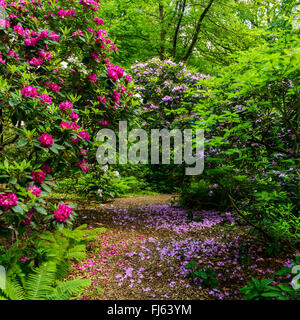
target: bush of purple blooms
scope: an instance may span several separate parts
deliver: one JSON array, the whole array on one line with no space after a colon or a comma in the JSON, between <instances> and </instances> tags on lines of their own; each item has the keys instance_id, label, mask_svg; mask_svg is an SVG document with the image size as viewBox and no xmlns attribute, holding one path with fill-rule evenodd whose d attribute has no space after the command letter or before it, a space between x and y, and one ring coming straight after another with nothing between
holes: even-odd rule
<instances>
[{"instance_id":1,"label":"bush of purple blooms","mask_svg":"<svg viewBox=\"0 0 300 320\"><path fill-rule=\"evenodd\" d=\"M182 63L177 64L170 60L166 60L162 61L158 58L154 58L144 63L138 63L132 67L134 78L135 89L141 97L142 101L142 105L140 109L144 121L143 126L154 128L162 128L164 127L171 128L180 124L190 127L191 115L197 118L193 111L194 106L205 97L201 91L204 85L199 85L199 79L208 80L210 76L191 71ZM190 90L194 90L194 94L188 94Z\"/></svg>"}]
</instances>

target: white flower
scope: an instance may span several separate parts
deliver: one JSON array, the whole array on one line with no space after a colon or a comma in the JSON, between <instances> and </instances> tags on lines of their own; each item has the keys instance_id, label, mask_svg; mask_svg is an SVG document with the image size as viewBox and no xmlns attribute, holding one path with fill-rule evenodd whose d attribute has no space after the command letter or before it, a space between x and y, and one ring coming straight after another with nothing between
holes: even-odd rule
<instances>
[{"instance_id":1,"label":"white flower","mask_svg":"<svg viewBox=\"0 0 300 320\"><path fill-rule=\"evenodd\" d=\"M118 171L114 171L113 174L114 177L119 178L120 176L120 175Z\"/></svg>"},{"instance_id":2,"label":"white flower","mask_svg":"<svg viewBox=\"0 0 300 320\"><path fill-rule=\"evenodd\" d=\"M103 190L101 189L100 188L97 192L98 196L101 197L104 195L102 194Z\"/></svg>"},{"instance_id":3,"label":"white flower","mask_svg":"<svg viewBox=\"0 0 300 320\"><path fill-rule=\"evenodd\" d=\"M101 170L105 172L108 171L109 168L108 165L106 165L102 167Z\"/></svg>"}]
</instances>

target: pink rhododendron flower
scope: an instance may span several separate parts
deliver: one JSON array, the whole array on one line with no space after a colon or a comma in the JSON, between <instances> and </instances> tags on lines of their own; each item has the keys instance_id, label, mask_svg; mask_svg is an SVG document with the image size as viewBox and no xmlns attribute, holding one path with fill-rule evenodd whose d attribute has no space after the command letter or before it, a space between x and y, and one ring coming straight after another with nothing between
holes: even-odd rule
<instances>
[{"instance_id":1,"label":"pink rhododendron flower","mask_svg":"<svg viewBox=\"0 0 300 320\"><path fill-rule=\"evenodd\" d=\"M124 78L126 83L130 83L132 81L132 77L129 75L125 75L125 77Z\"/></svg>"},{"instance_id":2,"label":"pink rhododendron flower","mask_svg":"<svg viewBox=\"0 0 300 320\"><path fill-rule=\"evenodd\" d=\"M79 164L77 164L79 168L80 168L82 172L84 172L88 171L89 168L87 164L86 159L82 159L82 160L77 163Z\"/></svg>"},{"instance_id":3,"label":"pink rhododendron flower","mask_svg":"<svg viewBox=\"0 0 300 320\"><path fill-rule=\"evenodd\" d=\"M120 94L116 91L114 91L112 98L112 100L117 101L121 100L120 99Z\"/></svg>"},{"instance_id":4,"label":"pink rhododendron flower","mask_svg":"<svg viewBox=\"0 0 300 320\"><path fill-rule=\"evenodd\" d=\"M53 138L45 133L43 134L42 135L38 137L38 141L39 141L42 147L52 147L52 146L54 142L53 143Z\"/></svg>"},{"instance_id":5,"label":"pink rhododendron flower","mask_svg":"<svg viewBox=\"0 0 300 320\"><path fill-rule=\"evenodd\" d=\"M41 57L37 58L33 57L31 60L27 61L28 64L32 66L42 66L44 62L42 58Z\"/></svg>"},{"instance_id":6,"label":"pink rhododendron flower","mask_svg":"<svg viewBox=\"0 0 300 320\"><path fill-rule=\"evenodd\" d=\"M16 206L17 204L18 198L16 194L12 193L7 193L9 194L0 194L0 208L4 211L8 211L12 206Z\"/></svg>"},{"instance_id":7,"label":"pink rhododendron flower","mask_svg":"<svg viewBox=\"0 0 300 320\"><path fill-rule=\"evenodd\" d=\"M106 104L106 98L102 96L100 96L96 99L99 101L104 104Z\"/></svg>"},{"instance_id":8,"label":"pink rhododendron flower","mask_svg":"<svg viewBox=\"0 0 300 320\"><path fill-rule=\"evenodd\" d=\"M96 77L97 79L98 75L97 73L92 73L92 74L88 76L88 79L92 82L97 83Z\"/></svg>"},{"instance_id":9,"label":"pink rhododendron flower","mask_svg":"<svg viewBox=\"0 0 300 320\"><path fill-rule=\"evenodd\" d=\"M58 222L65 223L67 219L68 219L70 215L74 215L73 214L72 208L66 205L61 203L62 204L59 204L58 208L55 212L54 210L54 219Z\"/></svg>"},{"instance_id":10,"label":"pink rhododendron flower","mask_svg":"<svg viewBox=\"0 0 300 320\"><path fill-rule=\"evenodd\" d=\"M70 124L68 122L62 121L60 125L60 128L63 129L71 129Z\"/></svg>"},{"instance_id":11,"label":"pink rhododendron flower","mask_svg":"<svg viewBox=\"0 0 300 320\"><path fill-rule=\"evenodd\" d=\"M104 23L103 19L101 18L95 17L93 20L96 25L103 25Z\"/></svg>"},{"instance_id":12,"label":"pink rhododendron flower","mask_svg":"<svg viewBox=\"0 0 300 320\"><path fill-rule=\"evenodd\" d=\"M38 41L39 41L39 38L35 38L35 37L33 38L25 38L24 42L26 46L36 46Z\"/></svg>"},{"instance_id":13,"label":"pink rhododendron flower","mask_svg":"<svg viewBox=\"0 0 300 320\"><path fill-rule=\"evenodd\" d=\"M70 9L70 10L67 11L63 9L60 9L57 14L59 16L57 17L62 17L62 18L70 16L75 17L75 11Z\"/></svg>"},{"instance_id":14,"label":"pink rhododendron flower","mask_svg":"<svg viewBox=\"0 0 300 320\"><path fill-rule=\"evenodd\" d=\"M20 25L16 25L18 26L14 26L14 31L15 31L21 36L25 36L25 32L22 26Z\"/></svg>"},{"instance_id":15,"label":"pink rhododendron flower","mask_svg":"<svg viewBox=\"0 0 300 320\"><path fill-rule=\"evenodd\" d=\"M51 53L49 52L47 52L43 50L41 50L40 55L40 57L46 60L47 61L49 61L52 57Z\"/></svg>"},{"instance_id":16,"label":"pink rhododendron flower","mask_svg":"<svg viewBox=\"0 0 300 320\"><path fill-rule=\"evenodd\" d=\"M9 50L7 53L7 55L14 58L18 61L20 61L20 59L18 55L15 51Z\"/></svg>"},{"instance_id":17,"label":"pink rhododendron flower","mask_svg":"<svg viewBox=\"0 0 300 320\"><path fill-rule=\"evenodd\" d=\"M35 186L30 186L27 188L27 192L31 191L32 194L38 196L36 197L40 197L41 193L41 188L34 185Z\"/></svg>"},{"instance_id":18,"label":"pink rhododendron flower","mask_svg":"<svg viewBox=\"0 0 300 320\"><path fill-rule=\"evenodd\" d=\"M83 139L88 141L89 139L90 141L90 137L88 132L84 131L81 132L77 134Z\"/></svg>"},{"instance_id":19,"label":"pink rhododendron flower","mask_svg":"<svg viewBox=\"0 0 300 320\"><path fill-rule=\"evenodd\" d=\"M25 87L21 90L21 93L24 98L25 97L34 97L34 98L38 96L37 90L33 87L31 86L27 86Z\"/></svg>"},{"instance_id":20,"label":"pink rhododendron flower","mask_svg":"<svg viewBox=\"0 0 300 320\"><path fill-rule=\"evenodd\" d=\"M57 42L59 41L60 36L55 34L53 31L48 37L50 39Z\"/></svg>"},{"instance_id":21,"label":"pink rhododendron flower","mask_svg":"<svg viewBox=\"0 0 300 320\"><path fill-rule=\"evenodd\" d=\"M72 33L72 37L79 36L83 37L84 36L81 30L79 30L77 31Z\"/></svg>"},{"instance_id":22,"label":"pink rhododendron flower","mask_svg":"<svg viewBox=\"0 0 300 320\"><path fill-rule=\"evenodd\" d=\"M0 63L5 64L7 62L4 61L2 56L0 52Z\"/></svg>"},{"instance_id":23,"label":"pink rhododendron flower","mask_svg":"<svg viewBox=\"0 0 300 320\"><path fill-rule=\"evenodd\" d=\"M73 109L73 105L70 101L66 101L64 102L63 102L59 104L59 109L60 107L61 111L66 112L67 108L68 109L72 110Z\"/></svg>"},{"instance_id":24,"label":"pink rhododendron flower","mask_svg":"<svg viewBox=\"0 0 300 320\"><path fill-rule=\"evenodd\" d=\"M124 72L123 68L119 66L115 66L114 69L117 73L119 78L122 78L124 74Z\"/></svg>"},{"instance_id":25,"label":"pink rhododendron flower","mask_svg":"<svg viewBox=\"0 0 300 320\"><path fill-rule=\"evenodd\" d=\"M50 88L50 90L56 93L60 91L60 88L58 84L54 83L49 83L48 81L44 83Z\"/></svg>"},{"instance_id":26,"label":"pink rhododendron flower","mask_svg":"<svg viewBox=\"0 0 300 320\"><path fill-rule=\"evenodd\" d=\"M46 177L45 173L43 172L37 172L33 171L31 175L32 180L37 184L42 184L44 181Z\"/></svg>"},{"instance_id":27,"label":"pink rhododendron flower","mask_svg":"<svg viewBox=\"0 0 300 320\"><path fill-rule=\"evenodd\" d=\"M2 7L6 8L7 7L7 3L3 0L0 0L0 7Z\"/></svg>"},{"instance_id":28,"label":"pink rhododendron flower","mask_svg":"<svg viewBox=\"0 0 300 320\"><path fill-rule=\"evenodd\" d=\"M38 97L45 102L50 103L48 104L52 104L52 100L51 97L45 94L43 94Z\"/></svg>"},{"instance_id":29,"label":"pink rhododendron flower","mask_svg":"<svg viewBox=\"0 0 300 320\"><path fill-rule=\"evenodd\" d=\"M119 78L117 72L115 70L111 69L109 69L108 73L108 77L114 82L116 82L118 79Z\"/></svg>"},{"instance_id":30,"label":"pink rhododendron flower","mask_svg":"<svg viewBox=\"0 0 300 320\"><path fill-rule=\"evenodd\" d=\"M98 54L94 53L91 53L91 55L92 59L98 62L99 62L99 58Z\"/></svg>"},{"instance_id":31,"label":"pink rhododendron flower","mask_svg":"<svg viewBox=\"0 0 300 320\"><path fill-rule=\"evenodd\" d=\"M125 90L124 86L120 85L119 87L118 85L119 91L123 94L125 94L126 88Z\"/></svg>"},{"instance_id":32,"label":"pink rhododendron flower","mask_svg":"<svg viewBox=\"0 0 300 320\"><path fill-rule=\"evenodd\" d=\"M72 111L70 115L70 119L74 121L77 121L79 119L79 115L76 113Z\"/></svg>"}]
</instances>

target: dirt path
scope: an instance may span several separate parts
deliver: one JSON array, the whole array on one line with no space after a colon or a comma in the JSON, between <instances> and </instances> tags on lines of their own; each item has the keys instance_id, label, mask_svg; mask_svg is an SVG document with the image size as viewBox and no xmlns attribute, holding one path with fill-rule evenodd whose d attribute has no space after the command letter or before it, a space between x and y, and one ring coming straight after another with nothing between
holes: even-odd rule
<instances>
[{"instance_id":1,"label":"dirt path","mask_svg":"<svg viewBox=\"0 0 300 320\"><path fill-rule=\"evenodd\" d=\"M92 279L92 287L85 294L84 299L117 300L137 300L160 299L165 300L236 299L240 298L239 291L245 281L258 274L265 277L279 268L278 264L284 260L277 259L261 258L261 248L250 243L243 227L233 227L218 212L210 211L193 212L191 222L191 212L170 205L172 198L168 195L160 196L146 196L130 198L121 198L104 205L82 203L77 211L80 215L80 224L86 223L91 227L104 227L108 230L99 236L98 240L93 243L88 253L88 259L72 266L71 278L76 277ZM215 277L220 282L216 289L208 288L196 279L189 279L185 276L190 272L185 267L191 259L202 265L216 271ZM240 248L247 250L246 254Z\"/></svg>"}]
</instances>

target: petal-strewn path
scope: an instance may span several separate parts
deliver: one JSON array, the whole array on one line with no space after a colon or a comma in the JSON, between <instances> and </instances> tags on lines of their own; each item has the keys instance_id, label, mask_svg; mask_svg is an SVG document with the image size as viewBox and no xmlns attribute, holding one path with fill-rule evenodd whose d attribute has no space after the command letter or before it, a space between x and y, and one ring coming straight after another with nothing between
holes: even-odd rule
<instances>
[{"instance_id":1,"label":"petal-strewn path","mask_svg":"<svg viewBox=\"0 0 300 320\"><path fill-rule=\"evenodd\" d=\"M71 278L75 277L88 278L92 280L92 286L86 294L85 299L117 300L134 299L140 300L155 299L172 300L193 299L240 299L239 290L251 276L270 278L273 273L289 262L287 254L273 258L262 255L264 249L247 236L247 229L243 227L233 227L224 215L214 211L200 211L192 213L186 210L170 205L170 196L148 196L117 199L112 203L104 205L93 205L81 204L77 211L80 215L80 223L86 223L91 227L106 227L107 231L99 236L98 241L92 243L86 260L72 266ZM215 289L208 289L195 279L186 279L188 271L185 267L191 259L200 265L214 269L220 285Z\"/></svg>"}]
</instances>

